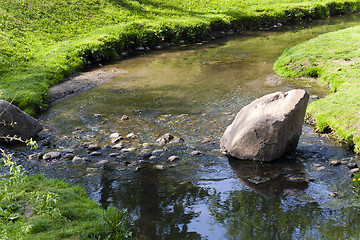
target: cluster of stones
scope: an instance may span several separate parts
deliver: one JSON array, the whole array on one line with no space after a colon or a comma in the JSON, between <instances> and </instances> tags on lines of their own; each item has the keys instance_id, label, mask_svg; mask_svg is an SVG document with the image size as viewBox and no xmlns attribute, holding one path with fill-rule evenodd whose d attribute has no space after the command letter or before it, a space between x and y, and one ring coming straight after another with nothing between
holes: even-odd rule
<instances>
[{"instance_id":1,"label":"cluster of stones","mask_svg":"<svg viewBox=\"0 0 360 240\"><path fill-rule=\"evenodd\" d=\"M202 44L215 39L221 38L227 35L228 36L234 35L237 32L239 32L239 30L232 30L230 29L226 31L215 31L209 34L209 36L202 41L198 40L198 44ZM126 57L133 54L146 52L151 51L150 47L146 45L142 46L139 46L134 49L130 48L121 53L121 56ZM176 43L174 42L170 43L168 42L164 42L154 47L154 49L159 50L168 48L174 46L179 46L187 44L188 42L184 40L180 40L180 41ZM90 64L92 63L87 63Z\"/></svg>"},{"instance_id":2,"label":"cluster of stones","mask_svg":"<svg viewBox=\"0 0 360 240\"><path fill-rule=\"evenodd\" d=\"M329 162L329 166L334 166L345 165L348 167L350 176L354 176L354 174L360 171L360 169L357 163L351 162L349 163L348 161L344 160L330 160ZM326 167L318 163L312 165L316 168L316 171L322 171L326 169Z\"/></svg>"},{"instance_id":3,"label":"cluster of stones","mask_svg":"<svg viewBox=\"0 0 360 240\"><path fill-rule=\"evenodd\" d=\"M240 32L240 30L238 29L226 29L228 30L220 31L214 31L209 34L203 41L198 41L199 44L205 43L209 41L221 38L225 36L231 36L235 34ZM172 43L165 42L157 46L155 46L155 49L159 50L173 46L177 46L187 44L188 42L184 40L180 40L180 41L176 43L172 42ZM129 49L121 54L123 56L128 56L129 54L142 52L146 52L151 50L151 48L147 46L141 46L134 49ZM276 24L267 28L263 28L266 29L273 28L277 28L282 27L282 23L278 23Z\"/></svg>"},{"instance_id":4,"label":"cluster of stones","mask_svg":"<svg viewBox=\"0 0 360 240\"><path fill-rule=\"evenodd\" d=\"M96 166L103 166L112 160L97 160L93 163L94 159L100 159L104 152L110 152L108 159L122 160L124 165L128 166L136 165L137 170L138 169L145 165L143 164L152 163L157 159L165 157L165 153L167 149L165 145L172 144L183 144L185 140L179 137L175 137L169 133L167 133L155 140L153 144L149 143L144 143L139 146L141 147L125 146L132 140L138 139L137 135L133 133L130 133L124 137L117 133L113 133L109 135L109 140L112 144L101 145L91 142L84 142L80 144L79 148L88 150L86 156L80 156L75 154L76 150L74 149L64 149L60 151L52 151L44 153L35 153L28 156L28 160L32 161L37 160L42 160L52 162L60 159L75 163L92 163ZM176 155L171 155L165 159L171 164L181 159ZM137 161L132 163L127 159L128 154L136 155ZM163 164L156 163L151 166L156 169L164 169L167 167ZM193 156L197 156L202 155L202 151L194 150L190 154Z\"/></svg>"}]
</instances>

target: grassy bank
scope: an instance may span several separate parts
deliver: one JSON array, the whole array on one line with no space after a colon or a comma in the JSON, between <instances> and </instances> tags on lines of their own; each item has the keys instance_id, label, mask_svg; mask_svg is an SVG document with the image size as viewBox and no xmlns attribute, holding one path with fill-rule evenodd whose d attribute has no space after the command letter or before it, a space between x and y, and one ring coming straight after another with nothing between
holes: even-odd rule
<instances>
[{"instance_id":1,"label":"grassy bank","mask_svg":"<svg viewBox=\"0 0 360 240\"><path fill-rule=\"evenodd\" d=\"M128 215L126 210L120 210L112 207L104 210L94 201L89 198L83 188L79 186L73 186L64 182L63 180L45 178L41 175L25 176L23 166L16 163L11 154L6 154L5 150L0 147L0 240L22 239L24 240L51 239L106 239L111 240L130 239L132 234L129 228ZM33 149L38 147L37 143L32 140L23 142Z\"/></svg>"},{"instance_id":2,"label":"grassy bank","mask_svg":"<svg viewBox=\"0 0 360 240\"><path fill-rule=\"evenodd\" d=\"M307 115L310 121L312 121L320 132L332 133L338 140L346 142L349 146L354 148L358 154L360 151L360 50L360 27L354 27L339 31L322 35L285 51L275 64L274 68L277 73L284 76L295 77L302 77L314 79L320 83L329 85L333 92L324 98L310 104L307 110Z\"/></svg>"},{"instance_id":3,"label":"grassy bank","mask_svg":"<svg viewBox=\"0 0 360 240\"><path fill-rule=\"evenodd\" d=\"M202 39L219 30L247 30L274 25L275 23L292 24L302 20L324 18L328 16L354 12L358 12L360 8L360 0L332 0L320 1L310 0L306 1L292 0L279 1L275 0L266 1L254 0L249 1L237 0L167 0L145 0L141 1L129 0L17 0L1 0L0 5L0 91L2 99L11 100L15 98L14 103L31 114L40 109L48 95L48 87L58 83L73 72L83 69L87 65L121 58L121 53L141 47L153 48L167 43L192 42Z\"/></svg>"},{"instance_id":4,"label":"grassy bank","mask_svg":"<svg viewBox=\"0 0 360 240\"><path fill-rule=\"evenodd\" d=\"M11 239L32 239L30 240L42 239L126 239L130 234L127 223L127 213L114 209L102 210L97 203L89 199L83 189L78 186L71 186L60 180L50 180L40 176L22 176L15 179L6 179L0 181L0 239L4 240Z\"/></svg>"}]
</instances>

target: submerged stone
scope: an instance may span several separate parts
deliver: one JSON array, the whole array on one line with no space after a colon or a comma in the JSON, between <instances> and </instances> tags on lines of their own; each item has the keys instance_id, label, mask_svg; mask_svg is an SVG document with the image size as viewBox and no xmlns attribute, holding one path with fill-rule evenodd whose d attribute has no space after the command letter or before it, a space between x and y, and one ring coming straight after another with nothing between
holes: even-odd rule
<instances>
[{"instance_id":1,"label":"submerged stone","mask_svg":"<svg viewBox=\"0 0 360 240\"><path fill-rule=\"evenodd\" d=\"M33 154L32 154L28 156L28 160L30 160L31 161L40 159L42 157L42 153L35 153Z\"/></svg>"},{"instance_id":2,"label":"submerged stone","mask_svg":"<svg viewBox=\"0 0 360 240\"><path fill-rule=\"evenodd\" d=\"M49 152L45 154L44 154L42 158L44 159L42 160L50 160L54 159L59 158L61 157L61 153L59 152Z\"/></svg>"},{"instance_id":3,"label":"submerged stone","mask_svg":"<svg viewBox=\"0 0 360 240\"><path fill-rule=\"evenodd\" d=\"M159 164L155 165L154 164L153 168L159 170L161 170L165 169L165 165Z\"/></svg>"},{"instance_id":4,"label":"submerged stone","mask_svg":"<svg viewBox=\"0 0 360 240\"><path fill-rule=\"evenodd\" d=\"M180 159L180 157L178 156L172 155L174 156L170 156L168 159L168 161L172 162L176 161Z\"/></svg>"},{"instance_id":5,"label":"submerged stone","mask_svg":"<svg viewBox=\"0 0 360 240\"><path fill-rule=\"evenodd\" d=\"M197 150L195 150L191 152L191 155L194 156L198 156L202 155L202 152Z\"/></svg>"},{"instance_id":6,"label":"submerged stone","mask_svg":"<svg viewBox=\"0 0 360 240\"><path fill-rule=\"evenodd\" d=\"M93 165L96 166L102 166L108 163L110 161L106 160L101 160L97 162Z\"/></svg>"},{"instance_id":7,"label":"submerged stone","mask_svg":"<svg viewBox=\"0 0 360 240\"><path fill-rule=\"evenodd\" d=\"M260 184L265 183L271 180L269 179L271 178L265 177L255 176L257 177L249 178L248 177L248 181L255 184Z\"/></svg>"},{"instance_id":8,"label":"submerged stone","mask_svg":"<svg viewBox=\"0 0 360 240\"><path fill-rule=\"evenodd\" d=\"M331 160L329 163L330 166L336 166L341 164L341 161L339 160Z\"/></svg>"},{"instance_id":9,"label":"submerged stone","mask_svg":"<svg viewBox=\"0 0 360 240\"><path fill-rule=\"evenodd\" d=\"M137 158L143 159L147 159L152 156L152 152L150 151L141 151L137 156L139 157Z\"/></svg>"},{"instance_id":10,"label":"submerged stone","mask_svg":"<svg viewBox=\"0 0 360 240\"><path fill-rule=\"evenodd\" d=\"M157 140L156 138L155 144L160 145L164 145L168 143L174 139L174 136L169 133L167 133L165 134L159 138Z\"/></svg>"},{"instance_id":11,"label":"submerged stone","mask_svg":"<svg viewBox=\"0 0 360 240\"><path fill-rule=\"evenodd\" d=\"M129 139L133 139L137 138L137 134L136 136L134 133L130 133L125 137Z\"/></svg>"}]
</instances>

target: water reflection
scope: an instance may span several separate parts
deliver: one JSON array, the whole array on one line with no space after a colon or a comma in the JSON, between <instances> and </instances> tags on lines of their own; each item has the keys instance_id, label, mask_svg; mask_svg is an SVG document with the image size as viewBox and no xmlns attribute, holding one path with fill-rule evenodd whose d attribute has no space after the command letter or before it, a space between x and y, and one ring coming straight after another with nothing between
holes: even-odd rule
<instances>
[{"instance_id":1,"label":"water reflection","mask_svg":"<svg viewBox=\"0 0 360 240\"><path fill-rule=\"evenodd\" d=\"M230 191L224 201L221 193L214 193L211 198L210 211L212 216L227 229L225 239L280 239L278 240L288 239L359 239L360 234L360 230L357 226L360 220L359 209L349 208L344 209L340 212L335 210L319 207L318 203L310 203L298 204L292 196L274 198L258 197L258 195L248 191Z\"/></svg>"},{"instance_id":2,"label":"water reflection","mask_svg":"<svg viewBox=\"0 0 360 240\"><path fill-rule=\"evenodd\" d=\"M197 233L188 230L188 226L192 220L200 214L196 212L191 207L206 199L209 195L207 190L197 186L193 183L189 181L184 181L179 184L178 182L172 182L171 178L166 177L161 171L153 169L149 166L145 166L138 171L133 173L138 177L133 177L132 181L124 181L118 174L116 170L110 167L104 168L102 183L103 188L99 195L101 195L100 202L103 206L107 206L111 202L120 208L127 207L135 225L134 234L137 238L142 239L201 239L201 235Z\"/></svg>"},{"instance_id":3,"label":"water reflection","mask_svg":"<svg viewBox=\"0 0 360 240\"><path fill-rule=\"evenodd\" d=\"M295 158L289 159L284 159L276 161L272 163L264 163L240 160L232 158L229 158L229 163L238 178L248 187L253 191L265 197L275 197L281 195L285 192L292 192L306 189L308 186L306 179L305 169L303 163Z\"/></svg>"}]
</instances>

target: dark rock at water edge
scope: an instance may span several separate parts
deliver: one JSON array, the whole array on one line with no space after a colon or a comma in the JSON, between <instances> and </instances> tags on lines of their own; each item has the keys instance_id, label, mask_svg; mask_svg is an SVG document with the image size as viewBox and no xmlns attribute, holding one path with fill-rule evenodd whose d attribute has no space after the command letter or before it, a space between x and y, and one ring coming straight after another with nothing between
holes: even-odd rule
<instances>
[{"instance_id":1,"label":"dark rock at water edge","mask_svg":"<svg viewBox=\"0 0 360 240\"><path fill-rule=\"evenodd\" d=\"M264 162L272 161L292 152L296 149L302 131L302 127L309 96L304 90L297 89L286 92L278 92L267 95L254 101L240 111L231 125L227 128L220 141L220 146L222 151L231 156L240 159Z\"/></svg>"},{"instance_id":2,"label":"dark rock at water edge","mask_svg":"<svg viewBox=\"0 0 360 240\"><path fill-rule=\"evenodd\" d=\"M4 100L0 100L0 142L8 143L12 141L6 137L13 137L20 138L24 141L31 138L35 137L43 128L41 124L37 120L21 110L12 104Z\"/></svg>"}]
</instances>

